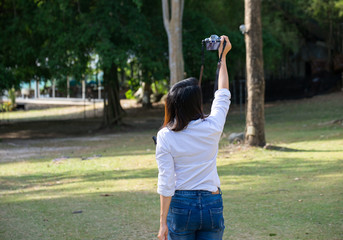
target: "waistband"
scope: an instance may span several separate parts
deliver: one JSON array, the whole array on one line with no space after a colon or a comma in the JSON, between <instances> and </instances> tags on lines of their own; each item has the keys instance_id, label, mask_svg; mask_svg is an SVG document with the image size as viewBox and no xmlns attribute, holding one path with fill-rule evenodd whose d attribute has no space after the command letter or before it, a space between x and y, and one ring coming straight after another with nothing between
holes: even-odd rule
<instances>
[{"instance_id":1,"label":"waistband","mask_svg":"<svg viewBox=\"0 0 343 240\"><path fill-rule=\"evenodd\" d=\"M191 196L208 195L218 194L222 194L222 192L220 188L217 188L219 189L215 192L213 192L205 190L177 190L176 189L175 194L187 195Z\"/></svg>"}]
</instances>

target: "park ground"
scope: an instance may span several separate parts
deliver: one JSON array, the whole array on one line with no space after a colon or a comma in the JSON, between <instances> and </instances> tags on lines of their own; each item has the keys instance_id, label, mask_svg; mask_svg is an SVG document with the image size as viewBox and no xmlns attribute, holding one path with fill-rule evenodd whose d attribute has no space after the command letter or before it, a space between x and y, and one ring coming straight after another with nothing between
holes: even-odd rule
<instances>
[{"instance_id":1,"label":"park ground","mask_svg":"<svg viewBox=\"0 0 343 240\"><path fill-rule=\"evenodd\" d=\"M151 138L158 131L163 119L163 106L155 105L153 109L143 110L125 101L126 115L124 125L107 130L99 130L100 119L96 108L89 107L85 116L83 107L69 107L10 113L1 117L0 132L0 240L81 239L113 239L117 240L132 239L156 239L159 226L159 197L156 192L157 177L158 171L154 156L154 145ZM255 148L229 144L228 137L230 133L244 131L244 119L237 106L231 108L220 144L218 159L218 170L222 185L226 231L223 239L248 240L279 239L343 240L343 92L337 92L308 99L273 102L266 104L266 132L267 144L265 148Z\"/></svg>"}]
</instances>

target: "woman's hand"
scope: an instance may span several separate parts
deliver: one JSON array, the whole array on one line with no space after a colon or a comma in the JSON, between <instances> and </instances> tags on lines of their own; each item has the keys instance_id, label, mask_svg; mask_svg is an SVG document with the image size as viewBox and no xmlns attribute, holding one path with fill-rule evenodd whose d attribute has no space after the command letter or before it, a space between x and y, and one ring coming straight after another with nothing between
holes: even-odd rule
<instances>
[{"instance_id":1,"label":"woman's hand","mask_svg":"<svg viewBox=\"0 0 343 240\"><path fill-rule=\"evenodd\" d=\"M161 240L168 240L168 227L166 223L162 224L161 223L158 235L158 239Z\"/></svg>"},{"instance_id":2,"label":"woman's hand","mask_svg":"<svg viewBox=\"0 0 343 240\"><path fill-rule=\"evenodd\" d=\"M221 38L221 43L219 48L218 51L219 57L222 52L224 39L226 42L225 48L223 54L223 58L225 58L226 54L231 50L232 46L228 37L224 35L222 35Z\"/></svg>"}]
</instances>

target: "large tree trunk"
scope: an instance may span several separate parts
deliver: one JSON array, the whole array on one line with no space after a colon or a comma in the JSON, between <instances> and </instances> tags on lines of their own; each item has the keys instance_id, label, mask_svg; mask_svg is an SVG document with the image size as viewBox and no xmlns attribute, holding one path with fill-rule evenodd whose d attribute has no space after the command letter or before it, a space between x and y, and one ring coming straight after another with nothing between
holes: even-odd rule
<instances>
[{"instance_id":1,"label":"large tree trunk","mask_svg":"<svg viewBox=\"0 0 343 240\"><path fill-rule=\"evenodd\" d=\"M104 72L104 76L103 74L104 82L104 106L103 123L103 127L110 127L114 125L120 124L124 113L122 108L120 104L119 91L119 87L117 67L115 64L112 64L111 68L106 69L105 67Z\"/></svg>"},{"instance_id":2,"label":"large tree trunk","mask_svg":"<svg viewBox=\"0 0 343 240\"><path fill-rule=\"evenodd\" d=\"M184 64L182 48L182 21L184 4L184 0L171 0L171 6L169 6L169 0L162 0L163 17L165 29L167 33L168 37L169 55L170 81L170 87L179 81L181 81L184 77Z\"/></svg>"},{"instance_id":3,"label":"large tree trunk","mask_svg":"<svg viewBox=\"0 0 343 240\"><path fill-rule=\"evenodd\" d=\"M245 35L246 51L246 63L247 85L247 91L248 95L247 104L246 127L245 137L246 143L252 146L264 146L266 142L265 140L264 119L264 98L265 86L263 64L262 36L261 15L261 0L245 0L245 24L247 32Z\"/></svg>"}]
</instances>

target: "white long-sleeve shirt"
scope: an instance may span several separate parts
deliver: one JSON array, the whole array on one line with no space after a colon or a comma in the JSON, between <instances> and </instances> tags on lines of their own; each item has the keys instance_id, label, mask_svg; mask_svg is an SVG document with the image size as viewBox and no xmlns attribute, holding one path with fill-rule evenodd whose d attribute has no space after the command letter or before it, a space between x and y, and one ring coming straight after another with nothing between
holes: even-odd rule
<instances>
[{"instance_id":1,"label":"white long-sleeve shirt","mask_svg":"<svg viewBox=\"0 0 343 240\"><path fill-rule=\"evenodd\" d=\"M215 98L212 104L210 115L207 118L191 121L185 129L177 132L170 130L166 127L160 130L157 135L156 158L159 170L157 191L160 195L173 197L175 190L207 190L215 193L220 186L220 182L217 171L216 160L218 149L218 145L224 126L226 120L226 116L229 109L231 95L229 89L220 89L215 92Z\"/></svg>"}]
</instances>

